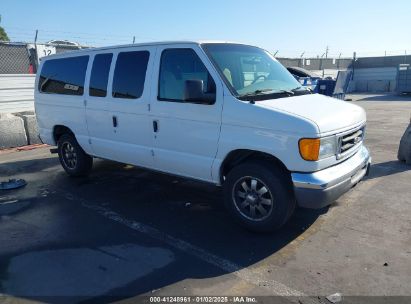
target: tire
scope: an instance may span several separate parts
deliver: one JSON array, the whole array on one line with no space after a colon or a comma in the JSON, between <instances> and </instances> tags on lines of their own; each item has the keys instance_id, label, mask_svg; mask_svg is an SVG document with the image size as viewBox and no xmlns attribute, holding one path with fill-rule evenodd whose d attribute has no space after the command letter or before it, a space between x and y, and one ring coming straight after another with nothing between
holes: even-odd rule
<instances>
[{"instance_id":1,"label":"tire","mask_svg":"<svg viewBox=\"0 0 411 304\"><path fill-rule=\"evenodd\" d=\"M294 212L296 202L289 179L285 171L276 166L266 162L260 161L254 161L241 164L234 168L228 173L224 187L225 206L234 219L247 229L256 232L270 232L278 229L284 225ZM271 199L271 205L268 203Z\"/></svg>"},{"instance_id":2,"label":"tire","mask_svg":"<svg viewBox=\"0 0 411 304\"><path fill-rule=\"evenodd\" d=\"M63 134L58 141L58 153L60 162L62 166L68 175L75 177L84 176L88 175L92 169L93 159L90 155L86 154L84 150L80 146L74 136L70 134Z\"/></svg>"}]
</instances>

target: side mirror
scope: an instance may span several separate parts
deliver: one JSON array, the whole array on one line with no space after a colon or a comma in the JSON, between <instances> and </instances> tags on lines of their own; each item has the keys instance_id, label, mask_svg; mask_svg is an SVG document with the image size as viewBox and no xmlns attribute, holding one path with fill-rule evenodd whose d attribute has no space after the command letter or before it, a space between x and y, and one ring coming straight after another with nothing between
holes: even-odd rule
<instances>
[{"instance_id":1,"label":"side mirror","mask_svg":"<svg viewBox=\"0 0 411 304\"><path fill-rule=\"evenodd\" d=\"M204 93L204 84L203 80L195 79L191 80L186 80L184 86L184 101L195 103L204 104L213 104L215 101L215 93Z\"/></svg>"}]
</instances>

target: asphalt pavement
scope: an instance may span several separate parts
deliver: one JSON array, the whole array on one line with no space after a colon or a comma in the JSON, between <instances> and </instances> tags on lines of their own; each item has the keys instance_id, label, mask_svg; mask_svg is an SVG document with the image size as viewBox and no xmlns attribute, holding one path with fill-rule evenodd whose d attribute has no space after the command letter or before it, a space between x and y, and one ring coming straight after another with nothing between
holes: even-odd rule
<instances>
[{"instance_id":1,"label":"asphalt pavement","mask_svg":"<svg viewBox=\"0 0 411 304\"><path fill-rule=\"evenodd\" d=\"M371 175L331 206L320 210L298 209L288 224L279 231L269 234L257 234L246 231L232 221L223 207L221 189L209 185L151 172L128 165L97 159L90 177L73 179L66 175L55 156L45 147L27 151L0 151L0 182L12 178L24 178L28 186L18 190L0 191L0 295L0 302L33 301L55 303L91 302L96 303L119 301L132 302L142 296L259 296L258 301L262 302L274 299L278 302L328 302L324 297L338 292L353 302L364 300L364 296L374 296L374 302L384 296L403 296L397 302L411 300L411 253L411 167L397 161L396 155L400 138L409 122L411 111L411 99L404 97L355 95L352 102L366 108L368 118L366 143L373 157Z\"/></svg>"}]
</instances>

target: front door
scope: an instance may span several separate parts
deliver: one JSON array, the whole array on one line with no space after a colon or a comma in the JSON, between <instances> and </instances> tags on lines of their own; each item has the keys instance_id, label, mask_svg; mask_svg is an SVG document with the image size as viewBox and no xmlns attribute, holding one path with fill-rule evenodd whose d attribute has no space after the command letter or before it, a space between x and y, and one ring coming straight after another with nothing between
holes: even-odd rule
<instances>
[{"instance_id":1,"label":"front door","mask_svg":"<svg viewBox=\"0 0 411 304\"><path fill-rule=\"evenodd\" d=\"M151 103L152 108L151 115L153 126L152 132L153 136L154 167L161 171L208 181L213 181L211 169L217 150L220 131L222 107L223 102L222 85L215 71L200 48L192 45L182 45L177 48L173 48L162 46L157 48L157 57L154 70ZM186 80L202 80L204 87L204 93L215 94L215 98L208 104L200 103L195 100L185 101L184 94Z\"/></svg>"}]
</instances>

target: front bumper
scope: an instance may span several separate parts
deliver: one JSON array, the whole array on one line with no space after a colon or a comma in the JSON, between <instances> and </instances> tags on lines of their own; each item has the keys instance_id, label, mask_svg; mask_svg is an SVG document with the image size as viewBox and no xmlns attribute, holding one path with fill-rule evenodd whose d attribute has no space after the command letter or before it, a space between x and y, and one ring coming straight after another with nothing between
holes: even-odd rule
<instances>
[{"instance_id":1,"label":"front bumper","mask_svg":"<svg viewBox=\"0 0 411 304\"><path fill-rule=\"evenodd\" d=\"M302 207L316 209L324 207L332 203L358 183L362 178L368 174L369 169L371 162L371 158L366 147L362 146L359 151L348 159L341 163L323 170L311 173L292 173L291 175L295 194L298 205Z\"/></svg>"}]
</instances>

